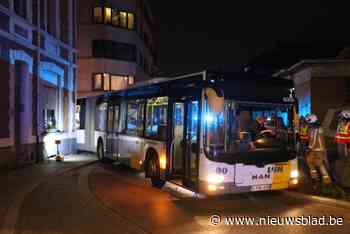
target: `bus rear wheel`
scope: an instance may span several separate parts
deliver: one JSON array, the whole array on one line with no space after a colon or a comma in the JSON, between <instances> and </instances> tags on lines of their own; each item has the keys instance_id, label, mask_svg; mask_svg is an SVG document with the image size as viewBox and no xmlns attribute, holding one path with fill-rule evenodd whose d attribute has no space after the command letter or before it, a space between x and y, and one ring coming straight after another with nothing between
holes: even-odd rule
<instances>
[{"instance_id":1,"label":"bus rear wheel","mask_svg":"<svg viewBox=\"0 0 350 234\"><path fill-rule=\"evenodd\" d=\"M104 148L102 140L99 140L97 146L97 156L99 161L103 163L110 163L113 161L105 157L104 152Z\"/></svg>"},{"instance_id":2,"label":"bus rear wheel","mask_svg":"<svg viewBox=\"0 0 350 234\"><path fill-rule=\"evenodd\" d=\"M147 173L149 176L151 180L152 186L157 188L161 188L164 186L165 182L165 180L162 180L160 177L160 170L159 163L157 159L158 158L154 156L150 158L147 165L148 165L147 170L148 170Z\"/></svg>"}]
</instances>

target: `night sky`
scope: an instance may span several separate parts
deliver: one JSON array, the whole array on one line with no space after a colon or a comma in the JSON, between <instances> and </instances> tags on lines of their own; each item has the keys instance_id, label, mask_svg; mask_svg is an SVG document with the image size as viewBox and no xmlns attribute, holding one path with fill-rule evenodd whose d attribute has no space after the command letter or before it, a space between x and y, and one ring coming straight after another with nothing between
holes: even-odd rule
<instances>
[{"instance_id":1,"label":"night sky","mask_svg":"<svg viewBox=\"0 0 350 234\"><path fill-rule=\"evenodd\" d=\"M350 40L350 9L348 5L343 5L337 1L315 1L311 0L295 1L281 0L277 1L243 0L238 1L230 0L203 1L193 0L179 0L175 1L163 0L149 0L158 25L161 75L173 75L199 71L209 67L221 67L232 70L248 61L261 52L273 47L279 42L291 41L334 40Z\"/></svg>"}]
</instances>

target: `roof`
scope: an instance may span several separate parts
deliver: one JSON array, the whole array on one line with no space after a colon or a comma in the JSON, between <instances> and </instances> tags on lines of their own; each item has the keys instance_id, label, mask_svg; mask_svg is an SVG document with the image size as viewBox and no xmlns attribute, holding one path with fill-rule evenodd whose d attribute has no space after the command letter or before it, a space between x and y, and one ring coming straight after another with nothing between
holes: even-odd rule
<instances>
[{"instance_id":1,"label":"roof","mask_svg":"<svg viewBox=\"0 0 350 234\"><path fill-rule=\"evenodd\" d=\"M262 53L254 58L249 62L245 65L246 71L247 71L272 75L278 70L287 68L303 60L325 60L336 59L346 47L350 44L349 42L329 41L319 42L302 42L298 43L288 42L281 43L275 47Z\"/></svg>"},{"instance_id":2,"label":"roof","mask_svg":"<svg viewBox=\"0 0 350 234\"><path fill-rule=\"evenodd\" d=\"M210 71L203 71L197 73L189 74L181 76L169 78L158 78L134 85L125 90L105 94L104 97L117 97L126 96L131 97L148 96L169 95L174 97L193 96L200 93L203 86L215 87L224 91L225 98L233 99L243 101L257 101L273 103L282 103L282 98L289 95L289 89L293 87L293 82L289 80L267 76L261 76L248 74L243 72L229 73Z\"/></svg>"}]
</instances>

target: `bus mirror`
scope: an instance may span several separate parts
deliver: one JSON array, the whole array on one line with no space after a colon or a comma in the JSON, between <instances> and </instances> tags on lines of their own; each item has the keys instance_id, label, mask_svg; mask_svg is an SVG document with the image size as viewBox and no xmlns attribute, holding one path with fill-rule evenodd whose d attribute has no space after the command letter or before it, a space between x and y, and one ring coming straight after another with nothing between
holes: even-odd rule
<instances>
[{"instance_id":1,"label":"bus mirror","mask_svg":"<svg viewBox=\"0 0 350 234\"><path fill-rule=\"evenodd\" d=\"M206 88L205 91L205 93L208 99L208 104L211 112L212 111L214 113L219 114L223 112L224 110L224 96L220 97L219 97L214 89L210 88Z\"/></svg>"}]
</instances>

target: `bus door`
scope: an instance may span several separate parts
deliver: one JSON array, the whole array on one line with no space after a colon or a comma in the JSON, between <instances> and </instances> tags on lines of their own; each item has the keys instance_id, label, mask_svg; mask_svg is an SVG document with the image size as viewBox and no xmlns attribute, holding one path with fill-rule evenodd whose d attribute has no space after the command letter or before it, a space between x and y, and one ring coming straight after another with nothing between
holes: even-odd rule
<instances>
[{"instance_id":1,"label":"bus door","mask_svg":"<svg viewBox=\"0 0 350 234\"><path fill-rule=\"evenodd\" d=\"M181 184L192 189L196 189L198 174L198 148L199 110L199 102L198 100L182 98L173 101L172 122L172 142L171 146L172 158L172 175L173 181Z\"/></svg>"},{"instance_id":2,"label":"bus door","mask_svg":"<svg viewBox=\"0 0 350 234\"><path fill-rule=\"evenodd\" d=\"M199 157L199 133L200 111L200 103L198 99L187 99L185 103L184 134L184 156L183 160L184 170L183 185L192 189L196 190L197 186L198 177Z\"/></svg>"},{"instance_id":3,"label":"bus door","mask_svg":"<svg viewBox=\"0 0 350 234\"><path fill-rule=\"evenodd\" d=\"M118 156L118 137L119 121L119 117L120 105L115 103L111 103L108 107L107 129L107 133L106 152L106 157L107 157L111 159L116 160Z\"/></svg>"}]
</instances>

